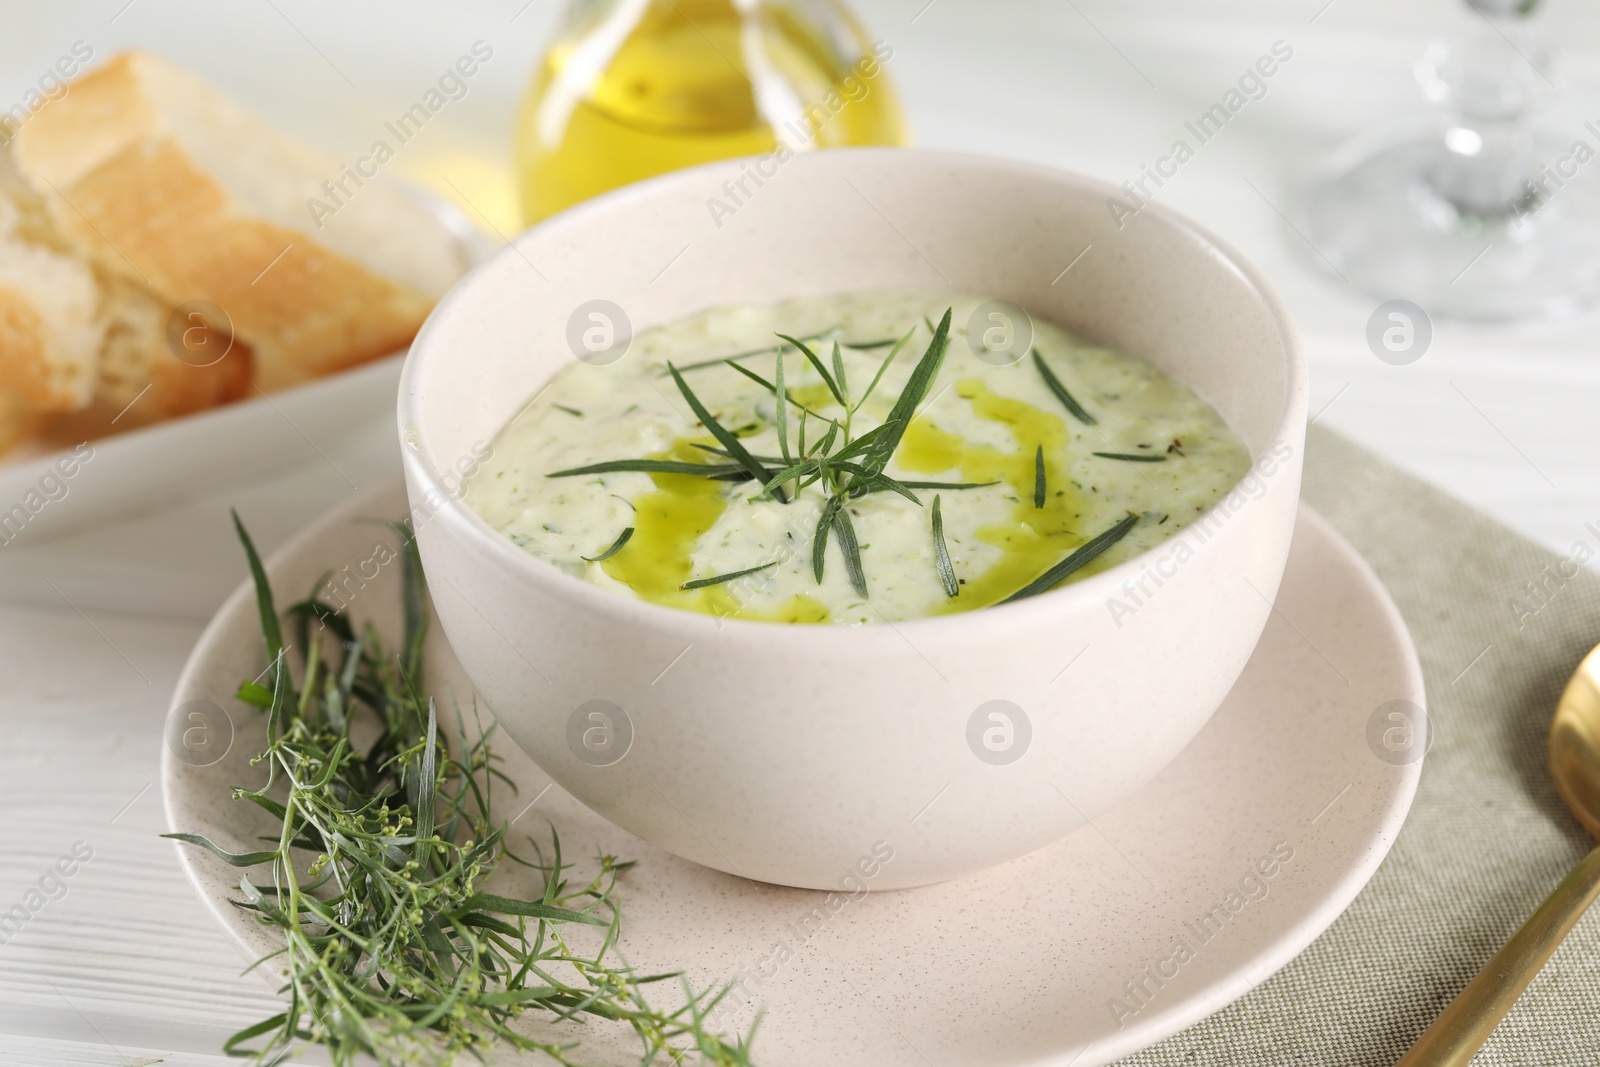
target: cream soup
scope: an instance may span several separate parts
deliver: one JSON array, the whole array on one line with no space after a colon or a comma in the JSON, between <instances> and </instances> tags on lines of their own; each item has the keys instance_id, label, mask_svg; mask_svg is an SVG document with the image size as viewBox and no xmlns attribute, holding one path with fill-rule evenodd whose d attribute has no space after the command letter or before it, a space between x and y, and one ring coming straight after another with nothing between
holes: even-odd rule
<instances>
[{"instance_id":1,"label":"cream soup","mask_svg":"<svg viewBox=\"0 0 1600 1067\"><path fill-rule=\"evenodd\" d=\"M883 291L715 309L639 334L624 351L564 367L505 427L468 483L465 501L492 526L537 558L608 590L676 608L766 621L858 623L896 621L975 609L1049 588L1112 567L1174 534L1219 500L1248 470L1251 456L1214 409L1144 360L1081 339L1058 327L980 297L916 291ZM777 381L780 361L786 402L779 418Z\"/></svg>"}]
</instances>

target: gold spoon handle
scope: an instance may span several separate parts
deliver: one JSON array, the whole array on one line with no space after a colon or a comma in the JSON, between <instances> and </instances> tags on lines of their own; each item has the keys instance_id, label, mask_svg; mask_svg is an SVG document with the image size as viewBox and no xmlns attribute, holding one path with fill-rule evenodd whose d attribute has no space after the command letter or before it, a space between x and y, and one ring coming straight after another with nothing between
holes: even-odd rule
<instances>
[{"instance_id":1,"label":"gold spoon handle","mask_svg":"<svg viewBox=\"0 0 1600 1067\"><path fill-rule=\"evenodd\" d=\"M1465 1067L1600 892L1600 848L1594 849L1573 869L1417 1041L1395 1067Z\"/></svg>"}]
</instances>

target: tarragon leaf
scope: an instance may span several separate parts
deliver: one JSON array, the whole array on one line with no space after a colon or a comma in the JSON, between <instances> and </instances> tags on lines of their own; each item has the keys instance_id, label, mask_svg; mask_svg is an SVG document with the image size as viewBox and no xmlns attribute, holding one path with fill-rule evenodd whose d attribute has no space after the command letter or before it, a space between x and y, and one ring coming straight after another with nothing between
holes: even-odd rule
<instances>
[{"instance_id":1,"label":"tarragon leaf","mask_svg":"<svg viewBox=\"0 0 1600 1067\"><path fill-rule=\"evenodd\" d=\"M781 471L765 484L764 491L770 492L779 486L787 483L818 469L820 464L818 460L804 460Z\"/></svg>"},{"instance_id":2,"label":"tarragon leaf","mask_svg":"<svg viewBox=\"0 0 1600 1067\"><path fill-rule=\"evenodd\" d=\"M814 445L810 454L826 456L836 438L840 428L837 422L829 419L829 427L827 431Z\"/></svg>"},{"instance_id":3,"label":"tarragon leaf","mask_svg":"<svg viewBox=\"0 0 1600 1067\"><path fill-rule=\"evenodd\" d=\"M554 905L525 901L483 893L474 893L461 906L473 910L484 910L506 914L537 918L556 923L577 923L599 926L609 925L606 921L594 915Z\"/></svg>"},{"instance_id":4,"label":"tarragon leaf","mask_svg":"<svg viewBox=\"0 0 1600 1067\"><path fill-rule=\"evenodd\" d=\"M425 872L428 868L432 847L430 839L434 831L438 770L437 709L434 699L428 699L428 716L422 758L416 779L415 802L413 806L415 829L414 859Z\"/></svg>"},{"instance_id":5,"label":"tarragon leaf","mask_svg":"<svg viewBox=\"0 0 1600 1067\"><path fill-rule=\"evenodd\" d=\"M612 557L626 545L635 531L633 525L625 528L611 545L601 553L593 557L579 557L587 562L600 562Z\"/></svg>"},{"instance_id":6,"label":"tarragon leaf","mask_svg":"<svg viewBox=\"0 0 1600 1067\"><path fill-rule=\"evenodd\" d=\"M800 350L817 371L836 401L842 406L848 406L840 387L816 353L801 340L779 333L778 336Z\"/></svg>"},{"instance_id":7,"label":"tarragon leaf","mask_svg":"<svg viewBox=\"0 0 1600 1067\"><path fill-rule=\"evenodd\" d=\"M626 459L602 462L548 473L547 477L554 478L618 472L670 473L699 475L710 477L746 469L740 465L722 464L704 464L689 462L643 459Z\"/></svg>"},{"instance_id":8,"label":"tarragon leaf","mask_svg":"<svg viewBox=\"0 0 1600 1067\"><path fill-rule=\"evenodd\" d=\"M817 527L813 537L812 554L813 569L816 582L820 584L823 579L826 548L829 531L842 503L842 497L835 496L829 498L821 511Z\"/></svg>"},{"instance_id":9,"label":"tarragon leaf","mask_svg":"<svg viewBox=\"0 0 1600 1067\"><path fill-rule=\"evenodd\" d=\"M940 502L940 496L936 494L932 509L932 532L936 569L947 597L955 597L959 595L960 589L959 582L954 572L944 536L943 525Z\"/></svg>"},{"instance_id":10,"label":"tarragon leaf","mask_svg":"<svg viewBox=\"0 0 1600 1067\"><path fill-rule=\"evenodd\" d=\"M1046 471L1042 444L1036 447L1035 469L1034 505L1036 509L1043 509L1046 497Z\"/></svg>"},{"instance_id":11,"label":"tarragon leaf","mask_svg":"<svg viewBox=\"0 0 1600 1067\"><path fill-rule=\"evenodd\" d=\"M898 426L897 422L891 420L863 434L829 457L831 462L835 462L863 454L875 446L880 439L896 430Z\"/></svg>"},{"instance_id":12,"label":"tarragon leaf","mask_svg":"<svg viewBox=\"0 0 1600 1067\"><path fill-rule=\"evenodd\" d=\"M781 351L775 359L775 380L771 390L774 396L774 427L778 437L782 457L785 464L793 464L793 459L788 442L787 425L787 394L784 383L784 363ZM736 367L738 364L729 364Z\"/></svg>"},{"instance_id":13,"label":"tarragon leaf","mask_svg":"<svg viewBox=\"0 0 1600 1067\"><path fill-rule=\"evenodd\" d=\"M1036 368L1050 390L1074 417L1089 425L1097 425L1097 420L1084 409L1059 380L1042 358L1038 351L1034 350L1031 354Z\"/></svg>"},{"instance_id":14,"label":"tarragon leaf","mask_svg":"<svg viewBox=\"0 0 1600 1067\"><path fill-rule=\"evenodd\" d=\"M1076 549L1064 559L1050 568L1033 581L1000 603L1008 603L1048 591L1066 577L1085 566L1125 536L1138 521L1138 516L1130 514L1113 526Z\"/></svg>"},{"instance_id":15,"label":"tarragon leaf","mask_svg":"<svg viewBox=\"0 0 1600 1067\"><path fill-rule=\"evenodd\" d=\"M749 472L757 480L764 484L771 478L771 474L745 448L738 438L724 427L705 407L687 384L676 368L669 363L669 370L682 395L699 420L734 458L737 463Z\"/></svg>"},{"instance_id":16,"label":"tarragon leaf","mask_svg":"<svg viewBox=\"0 0 1600 1067\"><path fill-rule=\"evenodd\" d=\"M678 587L682 590L690 590L712 586L723 583L776 566L778 561L774 560L760 565L711 577L684 582Z\"/></svg>"},{"instance_id":17,"label":"tarragon leaf","mask_svg":"<svg viewBox=\"0 0 1600 1067\"><path fill-rule=\"evenodd\" d=\"M678 369L685 372L712 366L722 363L750 358L760 355L782 351L783 345L768 345L762 347L745 351L728 356L704 360L683 365ZM818 333L805 336L805 340L817 340L837 331L841 327L835 326Z\"/></svg>"},{"instance_id":18,"label":"tarragon leaf","mask_svg":"<svg viewBox=\"0 0 1600 1067\"><path fill-rule=\"evenodd\" d=\"M222 848L204 836L190 833L168 833L160 836L204 847L234 867L248 867L275 859L279 854L278 849L245 853L233 853Z\"/></svg>"},{"instance_id":19,"label":"tarragon leaf","mask_svg":"<svg viewBox=\"0 0 1600 1067\"><path fill-rule=\"evenodd\" d=\"M236 510L230 509L236 532L245 550L255 590L259 617L268 659L275 659L283 648L281 625L275 608L272 590L259 555Z\"/></svg>"},{"instance_id":20,"label":"tarragon leaf","mask_svg":"<svg viewBox=\"0 0 1600 1067\"><path fill-rule=\"evenodd\" d=\"M833 531L843 554L847 575L853 588L860 597L868 598L868 590L861 559L859 547L847 507L840 506L836 511L833 523Z\"/></svg>"},{"instance_id":21,"label":"tarragon leaf","mask_svg":"<svg viewBox=\"0 0 1600 1067\"><path fill-rule=\"evenodd\" d=\"M875 472L881 472L897 448L904 433L938 373L948 345L952 311L948 309L933 332L933 339L911 375L885 420L885 425L894 424L895 429L874 441L874 447L866 454L862 465Z\"/></svg>"},{"instance_id":22,"label":"tarragon leaf","mask_svg":"<svg viewBox=\"0 0 1600 1067\"><path fill-rule=\"evenodd\" d=\"M759 384L768 392L777 392L775 383L739 364L729 363L730 367L751 380ZM783 394L789 402L803 413L807 412L818 417L822 417L805 405L801 403L785 390Z\"/></svg>"},{"instance_id":23,"label":"tarragon leaf","mask_svg":"<svg viewBox=\"0 0 1600 1067\"><path fill-rule=\"evenodd\" d=\"M873 393L886 370L916 331L914 326L896 341L875 342L871 347L879 347L884 344L893 343L893 347L882 362L862 397L856 402L854 410L859 410ZM851 346L860 348L864 346Z\"/></svg>"}]
</instances>

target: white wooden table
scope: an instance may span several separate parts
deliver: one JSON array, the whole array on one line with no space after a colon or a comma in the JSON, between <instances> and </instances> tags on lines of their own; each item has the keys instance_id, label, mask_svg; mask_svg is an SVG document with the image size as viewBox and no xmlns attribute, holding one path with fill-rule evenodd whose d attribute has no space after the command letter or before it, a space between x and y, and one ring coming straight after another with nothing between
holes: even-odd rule
<instances>
[{"instance_id":1,"label":"white wooden table","mask_svg":"<svg viewBox=\"0 0 1600 1067\"><path fill-rule=\"evenodd\" d=\"M920 143L1026 158L1092 173L1120 184L1165 151L1175 135L1278 39L1296 50L1267 91L1161 191L1161 199L1217 230L1263 267L1293 308L1312 347L1315 413L1384 456L1563 554L1600 513L1600 467L1593 454L1600 423L1600 366L1591 322L1554 329L1471 330L1439 322L1431 350L1412 366L1385 366L1366 349L1364 328L1375 303L1316 273L1277 211L1288 203L1288 172L1349 132L1419 110L1408 71L1425 40L1460 16L1446 0L1397 5L1375 0L1220 0L1216 2L861 0L854 6L895 51L888 68L906 97ZM317 444L329 461L302 458L269 479L67 536L0 546L0 885L0 913L21 899L48 866L80 840L95 854L21 932L0 943L0 1065L215 1063L222 1035L277 1010L270 994L199 911L165 841L155 776L167 696L189 648L210 612L243 574L226 513L235 504L268 550L328 506L394 472L393 427L379 422ZM508 174L508 133L516 101L555 14L552 0L428 4L420 0L245 0L226 6L195 0L100 0L11 8L0 63L0 107L15 101L73 41L87 41L101 57L129 44L150 47L199 70L267 117L342 158L350 158L478 38L496 50L470 91L395 160L395 169L511 230L516 215ZM1600 11L1554 0L1544 20L1566 50L1567 94L1551 115L1574 130L1600 110Z\"/></svg>"}]
</instances>

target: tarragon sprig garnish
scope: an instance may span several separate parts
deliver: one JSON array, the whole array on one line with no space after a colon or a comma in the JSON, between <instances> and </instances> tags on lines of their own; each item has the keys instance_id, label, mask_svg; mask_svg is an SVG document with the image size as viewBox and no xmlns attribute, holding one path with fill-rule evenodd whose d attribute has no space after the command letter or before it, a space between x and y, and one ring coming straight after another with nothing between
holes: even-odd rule
<instances>
[{"instance_id":1,"label":"tarragon sprig garnish","mask_svg":"<svg viewBox=\"0 0 1600 1067\"><path fill-rule=\"evenodd\" d=\"M820 481L827 484L828 492L813 539L813 572L819 584L823 576L826 540L831 530L843 556L847 575L856 594L864 598L869 595L858 542L848 510L848 501L875 491L891 490L921 506L921 502L909 488L883 472L937 374L948 346L952 309L947 309L930 343L882 424L852 440L850 433L851 419L910 337L910 333L889 352L860 402L852 403L838 344L833 347L833 374L810 348L797 338L779 336L800 350L814 367L845 414L842 429L845 442L836 452L820 451L775 474L766 485L768 491L791 480L803 487ZM775 403L781 406L785 398L774 388ZM835 420L828 437L841 425Z\"/></svg>"},{"instance_id":2,"label":"tarragon sprig garnish","mask_svg":"<svg viewBox=\"0 0 1600 1067\"><path fill-rule=\"evenodd\" d=\"M868 598L868 586L849 505L861 497L887 490L923 507L915 489L958 490L988 487L996 482L907 481L884 473L935 382L949 346L953 308L948 308L938 324L922 319L932 338L880 425L855 435L854 418L875 391L893 362L915 334L915 326L899 338L843 346L858 350L892 346L859 398L853 396L840 342L835 338L827 360L809 343L838 334L839 327L803 337L779 333L777 345L677 367L668 363L668 372L701 425L715 438L719 445L693 444L708 455L706 463L652 458L615 460L552 472L551 477L627 472L699 475L713 480L758 482L761 490L751 499L793 504L807 488L821 486L823 499L811 540L813 576L821 584L830 536L839 547L850 584L860 598ZM772 395L779 456L753 454L715 417L687 383L681 371L712 366L719 361ZM842 414L833 418L797 400L786 384L785 355L796 350L817 375ZM1133 524L1127 519L1082 547L1008 600L1015 600L1045 590L1113 545ZM1035 352L1034 365L1050 390L1076 418L1092 426L1095 422ZM959 588L942 538L942 516L935 515L937 573L947 596L956 596ZM739 571L683 584L684 589L702 588L774 566L777 560ZM1034 506L1042 508L1046 491L1042 445L1035 454ZM763 353L775 356L772 380L739 362ZM808 419L825 426L807 445ZM790 442L791 407L796 414L797 440Z\"/></svg>"}]
</instances>

